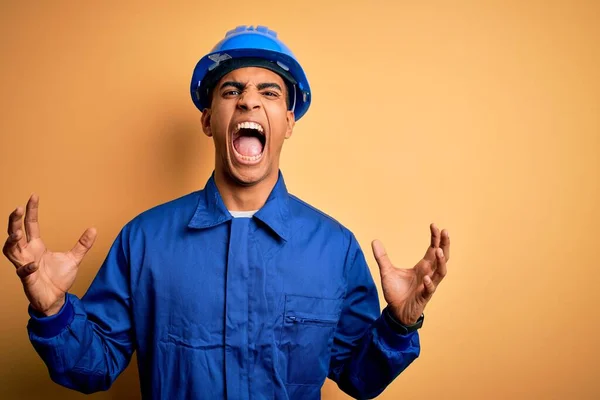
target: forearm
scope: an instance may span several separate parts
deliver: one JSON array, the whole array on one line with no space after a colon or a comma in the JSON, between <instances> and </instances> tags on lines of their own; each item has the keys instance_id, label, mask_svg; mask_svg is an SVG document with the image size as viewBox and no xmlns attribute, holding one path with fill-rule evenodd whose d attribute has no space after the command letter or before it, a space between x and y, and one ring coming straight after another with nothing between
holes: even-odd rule
<instances>
[{"instance_id":1,"label":"forearm","mask_svg":"<svg viewBox=\"0 0 600 400\"><path fill-rule=\"evenodd\" d=\"M109 336L101 327L89 319L82 302L74 296L69 294L65 304L58 314L48 318L41 318L30 311L32 317L28 326L29 337L34 347L48 368L52 380L66 387L85 393L107 390L129 362L132 352L131 340L128 336L128 330L117 327L112 328Z\"/></svg>"},{"instance_id":2,"label":"forearm","mask_svg":"<svg viewBox=\"0 0 600 400\"><path fill-rule=\"evenodd\" d=\"M376 397L403 371L420 355L420 344L417 332L402 335L394 331L382 314L359 340L348 358L335 360L330 371L329 377L336 382L340 388L349 395L359 399Z\"/></svg>"}]
</instances>

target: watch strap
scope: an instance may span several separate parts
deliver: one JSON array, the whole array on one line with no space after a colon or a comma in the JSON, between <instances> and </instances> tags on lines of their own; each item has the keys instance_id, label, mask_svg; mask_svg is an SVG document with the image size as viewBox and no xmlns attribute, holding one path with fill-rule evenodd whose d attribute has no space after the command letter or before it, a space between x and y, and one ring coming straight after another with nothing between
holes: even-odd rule
<instances>
[{"instance_id":1,"label":"watch strap","mask_svg":"<svg viewBox=\"0 0 600 400\"><path fill-rule=\"evenodd\" d=\"M402 335L406 335L415 331L421 328L423 324L424 318L424 314L422 314L414 324L410 325L404 325L394 317L392 315L388 308L386 307L383 312L385 320L391 328L396 332Z\"/></svg>"}]
</instances>

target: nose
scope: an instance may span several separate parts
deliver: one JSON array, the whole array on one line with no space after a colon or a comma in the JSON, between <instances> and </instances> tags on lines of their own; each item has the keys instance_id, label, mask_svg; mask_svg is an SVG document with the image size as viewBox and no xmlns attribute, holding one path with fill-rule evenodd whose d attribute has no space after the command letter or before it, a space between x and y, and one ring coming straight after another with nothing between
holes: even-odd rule
<instances>
[{"instance_id":1,"label":"nose","mask_svg":"<svg viewBox=\"0 0 600 400\"><path fill-rule=\"evenodd\" d=\"M251 88L247 88L240 96L238 102L237 107L244 111L248 111L258 109L260 109L262 104L261 102L260 95L257 90Z\"/></svg>"}]
</instances>

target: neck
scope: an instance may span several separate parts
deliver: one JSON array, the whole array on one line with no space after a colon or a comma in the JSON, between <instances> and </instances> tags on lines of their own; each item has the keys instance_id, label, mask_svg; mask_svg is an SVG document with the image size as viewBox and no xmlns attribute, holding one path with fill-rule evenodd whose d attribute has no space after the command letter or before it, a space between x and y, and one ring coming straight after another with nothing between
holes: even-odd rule
<instances>
[{"instance_id":1,"label":"neck","mask_svg":"<svg viewBox=\"0 0 600 400\"><path fill-rule=\"evenodd\" d=\"M271 174L261 181L255 184L246 186L238 183L222 171L215 170L215 183L227 209L231 211L251 211L260 209L265 203L273 188L277 182L278 178L278 173Z\"/></svg>"}]
</instances>

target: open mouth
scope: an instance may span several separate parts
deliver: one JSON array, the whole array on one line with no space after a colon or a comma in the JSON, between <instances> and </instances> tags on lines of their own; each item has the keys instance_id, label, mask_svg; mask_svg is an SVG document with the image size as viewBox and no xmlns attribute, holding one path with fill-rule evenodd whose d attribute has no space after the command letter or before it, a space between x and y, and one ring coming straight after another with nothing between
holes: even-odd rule
<instances>
[{"instance_id":1,"label":"open mouth","mask_svg":"<svg viewBox=\"0 0 600 400\"><path fill-rule=\"evenodd\" d=\"M263 127L259 123L253 122L240 122L235 125L232 134L233 151L239 160L245 163L257 163L263 156L266 140Z\"/></svg>"}]
</instances>

